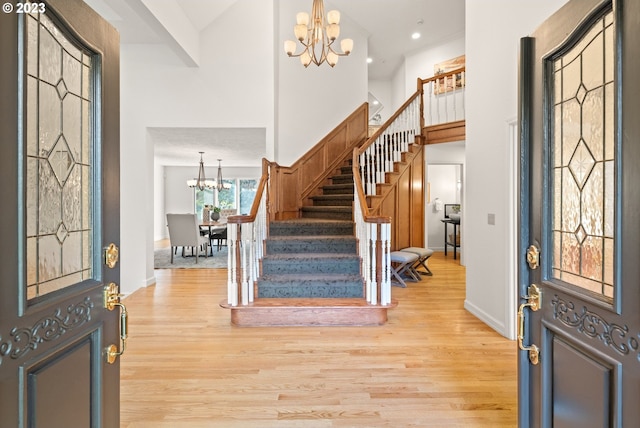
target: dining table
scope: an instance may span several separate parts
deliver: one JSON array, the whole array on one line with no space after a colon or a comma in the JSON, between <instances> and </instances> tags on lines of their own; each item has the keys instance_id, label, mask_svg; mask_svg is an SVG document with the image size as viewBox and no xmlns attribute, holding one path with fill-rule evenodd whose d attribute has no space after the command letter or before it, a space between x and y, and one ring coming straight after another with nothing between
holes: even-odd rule
<instances>
[{"instance_id":1,"label":"dining table","mask_svg":"<svg viewBox=\"0 0 640 428\"><path fill-rule=\"evenodd\" d=\"M202 221L199 225L201 229L204 228L207 228L209 237L214 233L221 231L227 228L227 221L215 221L211 220L209 221ZM211 255L213 255L213 248L211 248ZM209 238L209 243L211 244L211 238Z\"/></svg>"}]
</instances>

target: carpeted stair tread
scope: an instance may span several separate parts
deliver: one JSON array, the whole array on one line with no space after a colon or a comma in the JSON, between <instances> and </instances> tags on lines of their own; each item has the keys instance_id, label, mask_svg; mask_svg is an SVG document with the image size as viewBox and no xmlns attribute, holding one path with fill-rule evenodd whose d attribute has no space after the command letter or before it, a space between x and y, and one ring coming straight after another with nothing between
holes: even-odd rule
<instances>
[{"instance_id":1,"label":"carpeted stair tread","mask_svg":"<svg viewBox=\"0 0 640 428\"><path fill-rule=\"evenodd\" d=\"M275 236L269 237L266 241L266 253L272 255L276 254L299 253L356 253L357 249L357 241L354 236L346 235L325 235L313 236Z\"/></svg>"},{"instance_id":2,"label":"carpeted stair tread","mask_svg":"<svg viewBox=\"0 0 640 428\"><path fill-rule=\"evenodd\" d=\"M340 169L341 175L352 175L353 173L353 169L352 165L349 165L345 166L341 166Z\"/></svg>"},{"instance_id":3,"label":"carpeted stair tread","mask_svg":"<svg viewBox=\"0 0 640 428\"><path fill-rule=\"evenodd\" d=\"M263 298L295 298L299 297L320 298L342 298L363 297L363 280L359 275L353 274L348 275L335 273L337 274L298 274L276 275L265 275L258 280L258 297Z\"/></svg>"},{"instance_id":4,"label":"carpeted stair tread","mask_svg":"<svg viewBox=\"0 0 640 428\"><path fill-rule=\"evenodd\" d=\"M354 180L353 174L339 174L331 177L332 183L335 184L344 184L349 183L353 184Z\"/></svg>"},{"instance_id":5,"label":"carpeted stair tread","mask_svg":"<svg viewBox=\"0 0 640 428\"><path fill-rule=\"evenodd\" d=\"M295 281L299 282L316 281L336 281L340 280L349 281L362 281L362 277L357 274L330 273L322 274L312 273L304 274L301 273L297 274L293 274L281 275L277 274L263 275L259 280L277 282Z\"/></svg>"},{"instance_id":6,"label":"carpeted stair tread","mask_svg":"<svg viewBox=\"0 0 640 428\"><path fill-rule=\"evenodd\" d=\"M327 195L319 195L311 197L315 206L347 206L351 207L353 202L354 198L353 194L329 194Z\"/></svg>"},{"instance_id":7,"label":"carpeted stair tread","mask_svg":"<svg viewBox=\"0 0 640 428\"><path fill-rule=\"evenodd\" d=\"M356 274L360 274L360 260L358 254L343 254L337 253L333 254L321 253L308 253L304 254L287 254L265 255L262 262L262 275L285 274L322 274L333 273Z\"/></svg>"},{"instance_id":8,"label":"carpeted stair tread","mask_svg":"<svg viewBox=\"0 0 640 428\"><path fill-rule=\"evenodd\" d=\"M338 234L334 235L309 236L305 235L283 235L271 236L267 239L275 240L273 241L284 240L298 239L307 240L322 240L326 239L341 240L355 240L356 238L351 235L343 235Z\"/></svg>"},{"instance_id":9,"label":"carpeted stair tread","mask_svg":"<svg viewBox=\"0 0 640 428\"><path fill-rule=\"evenodd\" d=\"M347 220L352 218L352 206L306 206L302 207L301 211L304 218L313 218L336 219L340 219Z\"/></svg>"},{"instance_id":10,"label":"carpeted stair tread","mask_svg":"<svg viewBox=\"0 0 640 428\"><path fill-rule=\"evenodd\" d=\"M301 208L303 209L301 210L311 211L325 211L331 209L336 211L347 212L351 212L353 207L349 206L305 206Z\"/></svg>"},{"instance_id":11,"label":"carpeted stair tread","mask_svg":"<svg viewBox=\"0 0 640 428\"><path fill-rule=\"evenodd\" d=\"M345 235L353 236L354 230L354 223L350 220L314 218L302 218L297 219L274 221L270 223L270 232L269 237L272 238L279 236L298 236L302 237L313 236L322 236Z\"/></svg>"},{"instance_id":12,"label":"carpeted stair tread","mask_svg":"<svg viewBox=\"0 0 640 428\"><path fill-rule=\"evenodd\" d=\"M354 195L354 187L352 183L347 183L345 184L334 184L322 186L322 190L324 195L335 194L345 194Z\"/></svg>"},{"instance_id":13,"label":"carpeted stair tread","mask_svg":"<svg viewBox=\"0 0 640 428\"><path fill-rule=\"evenodd\" d=\"M358 259L359 261L359 256L357 254L345 253L305 253L303 254L294 253L290 254L268 254L263 257L263 260L306 260L311 258L324 259Z\"/></svg>"}]
</instances>

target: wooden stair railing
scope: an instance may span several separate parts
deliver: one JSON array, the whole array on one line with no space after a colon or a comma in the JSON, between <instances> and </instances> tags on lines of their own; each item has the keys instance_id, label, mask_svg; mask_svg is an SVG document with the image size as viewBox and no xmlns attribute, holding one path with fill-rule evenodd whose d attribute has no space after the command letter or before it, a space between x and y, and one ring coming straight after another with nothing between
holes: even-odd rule
<instances>
[{"instance_id":1,"label":"wooden stair railing","mask_svg":"<svg viewBox=\"0 0 640 428\"><path fill-rule=\"evenodd\" d=\"M260 273L260 265L264 251L264 242L268 234L268 205L270 193L269 188L269 172L271 164L268 160L263 158L262 163L262 174L249 215L229 216L227 221L228 251L228 298L227 305L236 307L240 303L246 305L254 301L254 285Z\"/></svg>"},{"instance_id":2,"label":"wooden stair railing","mask_svg":"<svg viewBox=\"0 0 640 428\"><path fill-rule=\"evenodd\" d=\"M365 144L353 152L353 165L354 175L358 176L357 186L363 186L359 191L368 199L368 211L371 216L390 218L390 246L392 250L411 246L422 247L424 240L424 159L423 139L420 132L421 126L421 92L417 91L401 106L399 110L370 137ZM363 205L361 212L366 212Z\"/></svg>"},{"instance_id":3,"label":"wooden stair railing","mask_svg":"<svg viewBox=\"0 0 640 428\"><path fill-rule=\"evenodd\" d=\"M365 296L368 303L383 306L391 304L390 250L391 234L391 218L382 216L372 216L367 205L367 201L363 189L363 185L354 162L354 187L355 197L353 213L355 226L362 266L361 271L365 284ZM354 159L357 151L354 148Z\"/></svg>"}]
</instances>

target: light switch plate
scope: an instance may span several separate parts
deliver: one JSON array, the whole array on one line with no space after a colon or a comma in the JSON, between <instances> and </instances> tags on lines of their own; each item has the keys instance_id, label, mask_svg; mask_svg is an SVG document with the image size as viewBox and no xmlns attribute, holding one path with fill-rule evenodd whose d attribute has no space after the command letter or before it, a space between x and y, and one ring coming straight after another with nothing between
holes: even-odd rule
<instances>
[{"instance_id":1,"label":"light switch plate","mask_svg":"<svg viewBox=\"0 0 640 428\"><path fill-rule=\"evenodd\" d=\"M493 213L489 213L488 216L488 224L491 225L495 225L495 214Z\"/></svg>"}]
</instances>

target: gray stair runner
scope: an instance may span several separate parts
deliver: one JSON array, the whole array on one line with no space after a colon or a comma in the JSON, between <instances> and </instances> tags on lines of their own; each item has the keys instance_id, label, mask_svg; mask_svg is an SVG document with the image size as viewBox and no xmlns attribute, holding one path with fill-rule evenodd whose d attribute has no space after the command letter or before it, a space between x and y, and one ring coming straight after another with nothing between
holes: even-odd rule
<instances>
[{"instance_id":1,"label":"gray stair runner","mask_svg":"<svg viewBox=\"0 0 640 428\"><path fill-rule=\"evenodd\" d=\"M258 280L258 298L363 298L363 282L360 272L360 261L356 247L356 239L353 233L354 224L350 221L331 220L299 219L299 220L278 221L270 223L270 235L266 242L266 251L262 264L262 275Z\"/></svg>"},{"instance_id":2,"label":"gray stair runner","mask_svg":"<svg viewBox=\"0 0 640 428\"><path fill-rule=\"evenodd\" d=\"M314 205L302 207L302 218L308 218L330 219L343 220L352 220L353 216L353 212L352 207L354 191L353 187L354 183L351 165L347 162L344 166L340 167L338 172L331 177L332 184L323 186L321 195L311 197Z\"/></svg>"},{"instance_id":3,"label":"gray stair runner","mask_svg":"<svg viewBox=\"0 0 640 428\"><path fill-rule=\"evenodd\" d=\"M363 298L363 282L360 272L360 261L357 250L352 219L353 187L353 178L351 166L345 165L331 178L332 184L322 186L322 195L312 197L313 206L303 207L301 219L271 222L262 267L262 275L258 280L258 298Z\"/></svg>"}]
</instances>

